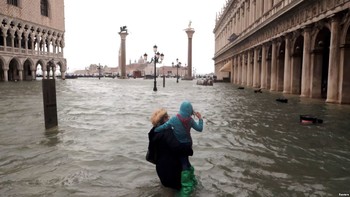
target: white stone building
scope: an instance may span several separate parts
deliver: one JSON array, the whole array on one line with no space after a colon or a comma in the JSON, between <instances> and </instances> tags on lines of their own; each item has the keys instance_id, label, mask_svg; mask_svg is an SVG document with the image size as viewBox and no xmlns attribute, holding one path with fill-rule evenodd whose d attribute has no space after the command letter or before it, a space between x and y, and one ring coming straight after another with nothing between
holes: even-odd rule
<instances>
[{"instance_id":1,"label":"white stone building","mask_svg":"<svg viewBox=\"0 0 350 197\"><path fill-rule=\"evenodd\" d=\"M65 44L64 35L65 31L64 10L64 0L0 0L0 81L35 80L37 69L41 69L45 79L47 70L55 73L57 69L63 74L60 75L64 78L64 74L67 69L66 60L63 55L63 51Z\"/></svg>"},{"instance_id":2,"label":"white stone building","mask_svg":"<svg viewBox=\"0 0 350 197\"><path fill-rule=\"evenodd\" d=\"M280 91L286 94L296 94L302 97L319 98L331 103L350 103L350 46L350 0L229 0L217 18L214 30L215 38L215 73L219 79L228 78L232 83L245 86L273 91Z\"/></svg>"}]
</instances>

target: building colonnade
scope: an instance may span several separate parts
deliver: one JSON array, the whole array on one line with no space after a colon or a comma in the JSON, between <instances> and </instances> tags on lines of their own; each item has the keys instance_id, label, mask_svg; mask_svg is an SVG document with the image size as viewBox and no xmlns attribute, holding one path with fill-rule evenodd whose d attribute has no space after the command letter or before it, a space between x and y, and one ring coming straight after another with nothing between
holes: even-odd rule
<instances>
[{"instance_id":1,"label":"building colonnade","mask_svg":"<svg viewBox=\"0 0 350 197\"><path fill-rule=\"evenodd\" d=\"M63 56L64 42L64 32L53 29L47 27L43 27L26 22L19 19L15 19L5 16L0 15L0 21L2 25L0 27L0 81L11 81L34 80L36 77L36 73L40 64L43 77L44 79L48 71L53 70L52 73L55 73L56 67L59 67L63 79L66 71L66 60Z\"/></svg>"},{"instance_id":2,"label":"building colonnade","mask_svg":"<svg viewBox=\"0 0 350 197\"><path fill-rule=\"evenodd\" d=\"M350 75L350 23L349 0L340 0L330 5L328 1L323 1L317 5L313 5L309 2L303 6L303 1L299 1L300 5L295 4L290 11L297 16L290 17L288 13L280 14L278 19L276 18L267 22L262 26L259 20L269 20L260 18L256 24L259 30L249 30L245 29L237 34L237 38L234 41L227 39L226 44L221 47L217 48L215 58L215 72L220 73L225 65L230 65L230 69L226 70L231 83L250 87L282 92L286 94L296 94L302 97L321 98L330 103L350 103L350 77L346 77ZM327 5L331 9L327 11ZM294 0L289 0L290 4ZM320 9L323 5L324 10Z\"/></svg>"}]
</instances>

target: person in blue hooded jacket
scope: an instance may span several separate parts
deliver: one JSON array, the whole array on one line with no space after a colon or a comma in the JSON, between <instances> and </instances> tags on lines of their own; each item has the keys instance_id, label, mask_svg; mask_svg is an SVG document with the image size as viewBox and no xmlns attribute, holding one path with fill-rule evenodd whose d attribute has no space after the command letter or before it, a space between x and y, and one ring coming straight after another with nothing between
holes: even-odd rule
<instances>
[{"instance_id":1,"label":"person in blue hooded jacket","mask_svg":"<svg viewBox=\"0 0 350 197\"><path fill-rule=\"evenodd\" d=\"M187 147L192 149L192 139L190 131L192 128L200 132L203 130L203 120L201 114L198 112L194 112L193 108L191 103L187 101L183 101L180 107L179 113L175 116L172 117L166 122L162 125L158 126L154 131L159 132L172 128L176 139L180 142L180 146ZM180 195L187 195L191 194L193 190L193 186L197 184L194 174L194 168L189 161L189 154L185 154L180 156L181 163L182 167L181 178L181 186ZM199 119L198 124L190 115L195 115Z\"/></svg>"}]
</instances>

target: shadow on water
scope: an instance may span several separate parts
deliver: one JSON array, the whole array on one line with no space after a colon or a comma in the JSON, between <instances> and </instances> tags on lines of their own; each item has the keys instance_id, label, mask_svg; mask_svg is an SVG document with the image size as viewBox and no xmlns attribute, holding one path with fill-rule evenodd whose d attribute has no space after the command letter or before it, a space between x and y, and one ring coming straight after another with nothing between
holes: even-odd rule
<instances>
[{"instance_id":1,"label":"shadow on water","mask_svg":"<svg viewBox=\"0 0 350 197\"><path fill-rule=\"evenodd\" d=\"M350 106L343 105L325 104L323 100L310 99L263 90L258 94L248 88L242 90L231 84L217 83L212 86L197 86L194 81L181 81L177 84L175 79L167 79L165 89L158 80L158 92L153 92L153 81L140 79L119 80L115 79L78 79L74 80L57 80L58 127L50 130L44 130L44 124L41 81L10 83L0 83L0 194L7 196L168 196L173 196L175 192L161 186L153 165L144 160L148 143L147 134L151 127L150 116L155 109L165 107L170 115L176 115L183 99L191 101L196 111L201 112L204 117L204 133L192 131L194 154L190 159L195 168L200 183L193 196L336 196L340 193L349 193L350 177L350 123ZM312 114L324 120L323 124L311 125L303 125L298 122L300 114ZM275 102L282 96L288 99L288 103Z\"/></svg>"}]
</instances>

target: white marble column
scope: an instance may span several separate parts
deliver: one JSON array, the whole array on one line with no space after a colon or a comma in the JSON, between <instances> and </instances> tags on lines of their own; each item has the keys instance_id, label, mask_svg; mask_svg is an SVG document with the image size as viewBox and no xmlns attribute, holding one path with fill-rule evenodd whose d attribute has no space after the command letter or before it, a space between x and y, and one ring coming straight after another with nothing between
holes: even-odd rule
<instances>
[{"instance_id":1,"label":"white marble column","mask_svg":"<svg viewBox=\"0 0 350 197\"><path fill-rule=\"evenodd\" d=\"M252 65L251 63L252 59L251 52L249 49L248 53L247 62L248 62L247 67L247 86L252 86L252 69L251 65Z\"/></svg>"},{"instance_id":2,"label":"white marble column","mask_svg":"<svg viewBox=\"0 0 350 197\"><path fill-rule=\"evenodd\" d=\"M310 70L311 64L310 66L311 52L311 29L310 27L306 27L305 29L304 27L304 40L303 57L302 70L301 89L301 97L309 97L310 95Z\"/></svg>"},{"instance_id":3,"label":"white marble column","mask_svg":"<svg viewBox=\"0 0 350 197\"><path fill-rule=\"evenodd\" d=\"M291 92L291 76L292 78L291 71L291 37L289 34L285 36L285 51L284 74L283 90L283 94L284 93L290 94Z\"/></svg>"},{"instance_id":4,"label":"white marble column","mask_svg":"<svg viewBox=\"0 0 350 197\"><path fill-rule=\"evenodd\" d=\"M121 66L120 64L121 70L121 77L119 78L123 79L127 79L126 72L126 38L128 34L127 32L123 31L124 32L119 32L119 34L121 38L121 57L120 55L121 61L120 59Z\"/></svg>"},{"instance_id":5,"label":"white marble column","mask_svg":"<svg viewBox=\"0 0 350 197\"><path fill-rule=\"evenodd\" d=\"M237 60L236 61L237 57L235 55L233 58L233 63L232 61L233 65L233 84L236 84L237 82L237 68L236 64Z\"/></svg>"},{"instance_id":6,"label":"white marble column","mask_svg":"<svg viewBox=\"0 0 350 197\"><path fill-rule=\"evenodd\" d=\"M241 84L242 80L242 54L239 54L238 57L237 61L238 59L238 65L237 63L238 67L238 83L236 84Z\"/></svg>"},{"instance_id":7,"label":"white marble column","mask_svg":"<svg viewBox=\"0 0 350 197\"><path fill-rule=\"evenodd\" d=\"M247 83L247 66L246 62L247 64L247 58L246 53L245 51L242 55L243 59L242 64L242 85L246 85Z\"/></svg>"},{"instance_id":8,"label":"white marble column","mask_svg":"<svg viewBox=\"0 0 350 197\"><path fill-rule=\"evenodd\" d=\"M6 68L3 70L4 74L4 81L7 82L8 80L8 70L10 69Z\"/></svg>"},{"instance_id":9,"label":"white marble column","mask_svg":"<svg viewBox=\"0 0 350 197\"><path fill-rule=\"evenodd\" d=\"M259 71L258 66L259 62L258 64L258 59L259 49L256 47L254 50L254 63L253 78L253 87L256 87L254 88L258 87L258 79Z\"/></svg>"},{"instance_id":10,"label":"white marble column","mask_svg":"<svg viewBox=\"0 0 350 197\"><path fill-rule=\"evenodd\" d=\"M276 91L277 89L277 57L277 45L276 41L272 41L272 46L271 63L271 81L270 90L272 91Z\"/></svg>"},{"instance_id":11,"label":"white marble column","mask_svg":"<svg viewBox=\"0 0 350 197\"><path fill-rule=\"evenodd\" d=\"M266 48L266 44L263 44L262 47L262 62L261 66L262 64L261 73L261 88L262 88L266 89L267 85L267 63L266 59L267 57L266 53L267 55Z\"/></svg>"},{"instance_id":12,"label":"white marble column","mask_svg":"<svg viewBox=\"0 0 350 197\"><path fill-rule=\"evenodd\" d=\"M339 88L339 67L340 61L339 63L340 57L340 18L336 16L333 16L331 20L331 33L330 48L329 65L328 74L328 78L327 97L326 102L330 102L334 103L338 102L339 98L338 92Z\"/></svg>"}]
</instances>

